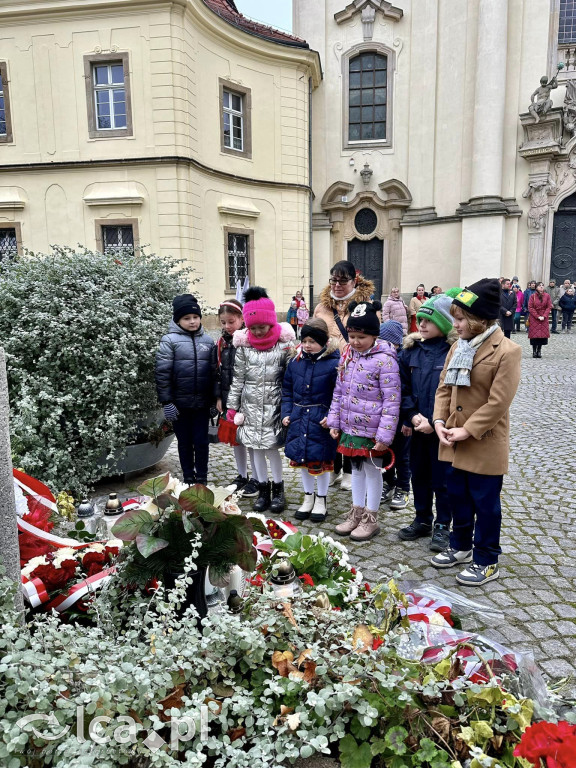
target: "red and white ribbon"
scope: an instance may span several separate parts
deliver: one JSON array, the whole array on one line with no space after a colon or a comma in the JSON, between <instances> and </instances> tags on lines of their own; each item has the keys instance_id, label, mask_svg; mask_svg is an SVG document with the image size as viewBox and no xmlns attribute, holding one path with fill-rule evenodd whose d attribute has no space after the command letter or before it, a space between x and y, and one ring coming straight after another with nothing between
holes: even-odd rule
<instances>
[{"instance_id":1,"label":"red and white ribbon","mask_svg":"<svg viewBox=\"0 0 576 768\"><path fill-rule=\"evenodd\" d=\"M26 576L22 576L22 592L25 599L30 603L31 607L36 608L49 600L49 596L42 579L36 578L29 580Z\"/></svg>"},{"instance_id":2,"label":"red and white ribbon","mask_svg":"<svg viewBox=\"0 0 576 768\"><path fill-rule=\"evenodd\" d=\"M52 512L57 512L57 506L55 498L49 488L41 482L19 470L14 468L13 473L14 481L21 489L25 495L33 498Z\"/></svg>"},{"instance_id":3,"label":"red and white ribbon","mask_svg":"<svg viewBox=\"0 0 576 768\"><path fill-rule=\"evenodd\" d=\"M46 610L55 610L61 614L87 595L92 593L96 590L102 588L112 577L116 571L116 567L111 567L77 583L66 592L60 595L54 599L45 606Z\"/></svg>"}]
</instances>

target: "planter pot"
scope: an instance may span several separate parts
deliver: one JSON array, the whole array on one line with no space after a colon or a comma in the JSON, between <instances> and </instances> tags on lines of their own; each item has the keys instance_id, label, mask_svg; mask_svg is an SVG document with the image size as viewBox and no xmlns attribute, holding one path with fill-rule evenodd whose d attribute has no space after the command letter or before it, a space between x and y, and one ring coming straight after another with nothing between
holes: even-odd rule
<instances>
[{"instance_id":1,"label":"planter pot","mask_svg":"<svg viewBox=\"0 0 576 768\"><path fill-rule=\"evenodd\" d=\"M181 617L189 604L193 604L199 614L198 623L208 614L208 608L206 600L206 578L207 568L203 567L189 574L192 579L192 584L188 585L186 589L186 600L177 611L177 615ZM164 585L167 590L174 589L176 580L183 574L166 571L164 574Z\"/></svg>"},{"instance_id":2,"label":"planter pot","mask_svg":"<svg viewBox=\"0 0 576 768\"><path fill-rule=\"evenodd\" d=\"M108 477L133 473L140 472L153 466L163 459L175 436L173 433L166 437L157 445L150 443L144 443L127 446L125 450L119 450L112 458L107 460L103 457L101 461L105 464L102 474L103 477Z\"/></svg>"}]
</instances>

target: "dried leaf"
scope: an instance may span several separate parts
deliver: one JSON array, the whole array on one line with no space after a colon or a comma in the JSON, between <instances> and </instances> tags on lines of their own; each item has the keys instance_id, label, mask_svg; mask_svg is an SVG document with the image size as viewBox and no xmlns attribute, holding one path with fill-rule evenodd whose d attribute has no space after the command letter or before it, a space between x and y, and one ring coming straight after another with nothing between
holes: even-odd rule
<instances>
[{"instance_id":1,"label":"dried leaf","mask_svg":"<svg viewBox=\"0 0 576 768\"><path fill-rule=\"evenodd\" d=\"M291 672L296 671L296 667L292 664L294 657L291 651L280 652L282 651L275 651L272 656L272 666L277 669L279 674L283 677L288 677Z\"/></svg>"},{"instance_id":2,"label":"dried leaf","mask_svg":"<svg viewBox=\"0 0 576 768\"><path fill-rule=\"evenodd\" d=\"M238 726L229 730L227 733L231 740L233 742L243 737L246 733L246 729L242 726Z\"/></svg>"},{"instance_id":3,"label":"dried leaf","mask_svg":"<svg viewBox=\"0 0 576 768\"><path fill-rule=\"evenodd\" d=\"M431 725L434 730L440 735L445 742L449 741L451 726L450 720L443 716L438 715L431 719Z\"/></svg>"},{"instance_id":4,"label":"dried leaf","mask_svg":"<svg viewBox=\"0 0 576 768\"><path fill-rule=\"evenodd\" d=\"M300 724L300 713L296 713L287 716L286 721L291 731L296 731Z\"/></svg>"},{"instance_id":5,"label":"dried leaf","mask_svg":"<svg viewBox=\"0 0 576 768\"><path fill-rule=\"evenodd\" d=\"M352 644L355 651L359 653L365 653L371 650L374 639L373 635L370 631L368 625L360 624L355 629L353 635Z\"/></svg>"},{"instance_id":6,"label":"dried leaf","mask_svg":"<svg viewBox=\"0 0 576 768\"><path fill-rule=\"evenodd\" d=\"M273 727L277 727L283 724L286 719L286 717L294 712L294 707L288 707L282 704L280 708L280 713L273 722Z\"/></svg>"},{"instance_id":7,"label":"dried leaf","mask_svg":"<svg viewBox=\"0 0 576 768\"><path fill-rule=\"evenodd\" d=\"M184 683L179 685L169 694L158 702L164 708L159 710L158 718L164 722L170 721L170 715L166 715L166 710L173 708L181 709L183 705L183 695L186 684Z\"/></svg>"},{"instance_id":8,"label":"dried leaf","mask_svg":"<svg viewBox=\"0 0 576 768\"><path fill-rule=\"evenodd\" d=\"M215 703L218 707L215 709L211 709L212 713L217 716L221 714L223 703L220 701L211 697L207 697L204 701L205 706L211 703Z\"/></svg>"},{"instance_id":9,"label":"dried leaf","mask_svg":"<svg viewBox=\"0 0 576 768\"><path fill-rule=\"evenodd\" d=\"M282 603L282 608L281 612L289 621L295 628L299 628L293 614L292 608L290 603Z\"/></svg>"}]
</instances>

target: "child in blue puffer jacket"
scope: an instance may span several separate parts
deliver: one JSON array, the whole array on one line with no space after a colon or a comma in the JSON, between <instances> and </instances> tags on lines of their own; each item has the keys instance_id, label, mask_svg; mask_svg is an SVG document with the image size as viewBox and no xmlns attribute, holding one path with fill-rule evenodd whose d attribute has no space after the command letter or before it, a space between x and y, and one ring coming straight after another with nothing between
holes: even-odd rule
<instances>
[{"instance_id":1,"label":"child in blue puffer jacket","mask_svg":"<svg viewBox=\"0 0 576 768\"><path fill-rule=\"evenodd\" d=\"M333 471L336 452L336 443L330 436L326 422L334 390L340 357L337 341L329 339L327 325L322 319L314 318L307 321L302 327L301 345L295 350L295 356L287 367L282 386L282 424L288 428L285 451L292 467L299 467L305 496L303 503L295 514L296 519L302 520L310 518L311 522L323 522L327 514L326 500L331 472ZM314 494L316 480L318 494Z\"/></svg>"},{"instance_id":2,"label":"child in blue puffer jacket","mask_svg":"<svg viewBox=\"0 0 576 768\"><path fill-rule=\"evenodd\" d=\"M173 318L168 333L162 337L156 357L155 375L158 398L163 407L165 418L172 422L178 443L179 458L185 484L207 483L209 449L208 432L210 409L213 399L215 364L213 352L214 342L201 325L202 312L196 298L189 293L173 298Z\"/></svg>"}]
</instances>

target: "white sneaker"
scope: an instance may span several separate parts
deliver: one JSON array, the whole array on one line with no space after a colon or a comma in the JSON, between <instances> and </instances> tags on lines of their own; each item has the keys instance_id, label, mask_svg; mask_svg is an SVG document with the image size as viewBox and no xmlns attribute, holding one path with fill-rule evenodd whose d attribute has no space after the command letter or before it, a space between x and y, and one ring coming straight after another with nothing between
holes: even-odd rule
<instances>
[{"instance_id":1,"label":"white sneaker","mask_svg":"<svg viewBox=\"0 0 576 768\"><path fill-rule=\"evenodd\" d=\"M449 568L472 561L472 550L466 551L462 551L456 550L451 547L431 558L431 564L436 568Z\"/></svg>"},{"instance_id":2,"label":"white sneaker","mask_svg":"<svg viewBox=\"0 0 576 768\"><path fill-rule=\"evenodd\" d=\"M327 515L326 501L326 497L316 496L314 506L311 513L310 517L310 521L317 523L322 522L326 519Z\"/></svg>"},{"instance_id":3,"label":"white sneaker","mask_svg":"<svg viewBox=\"0 0 576 768\"><path fill-rule=\"evenodd\" d=\"M341 483L340 485L341 489L350 491L352 488L352 475L347 473L343 473Z\"/></svg>"},{"instance_id":4,"label":"white sneaker","mask_svg":"<svg viewBox=\"0 0 576 768\"><path fill-rule=\"evenodd\" d=\"M337 473L331 471L330 476L329 487L333 486L337 483L341 482L342 478L342 471L341 471Z\"/></svg>"}]
</instances>

